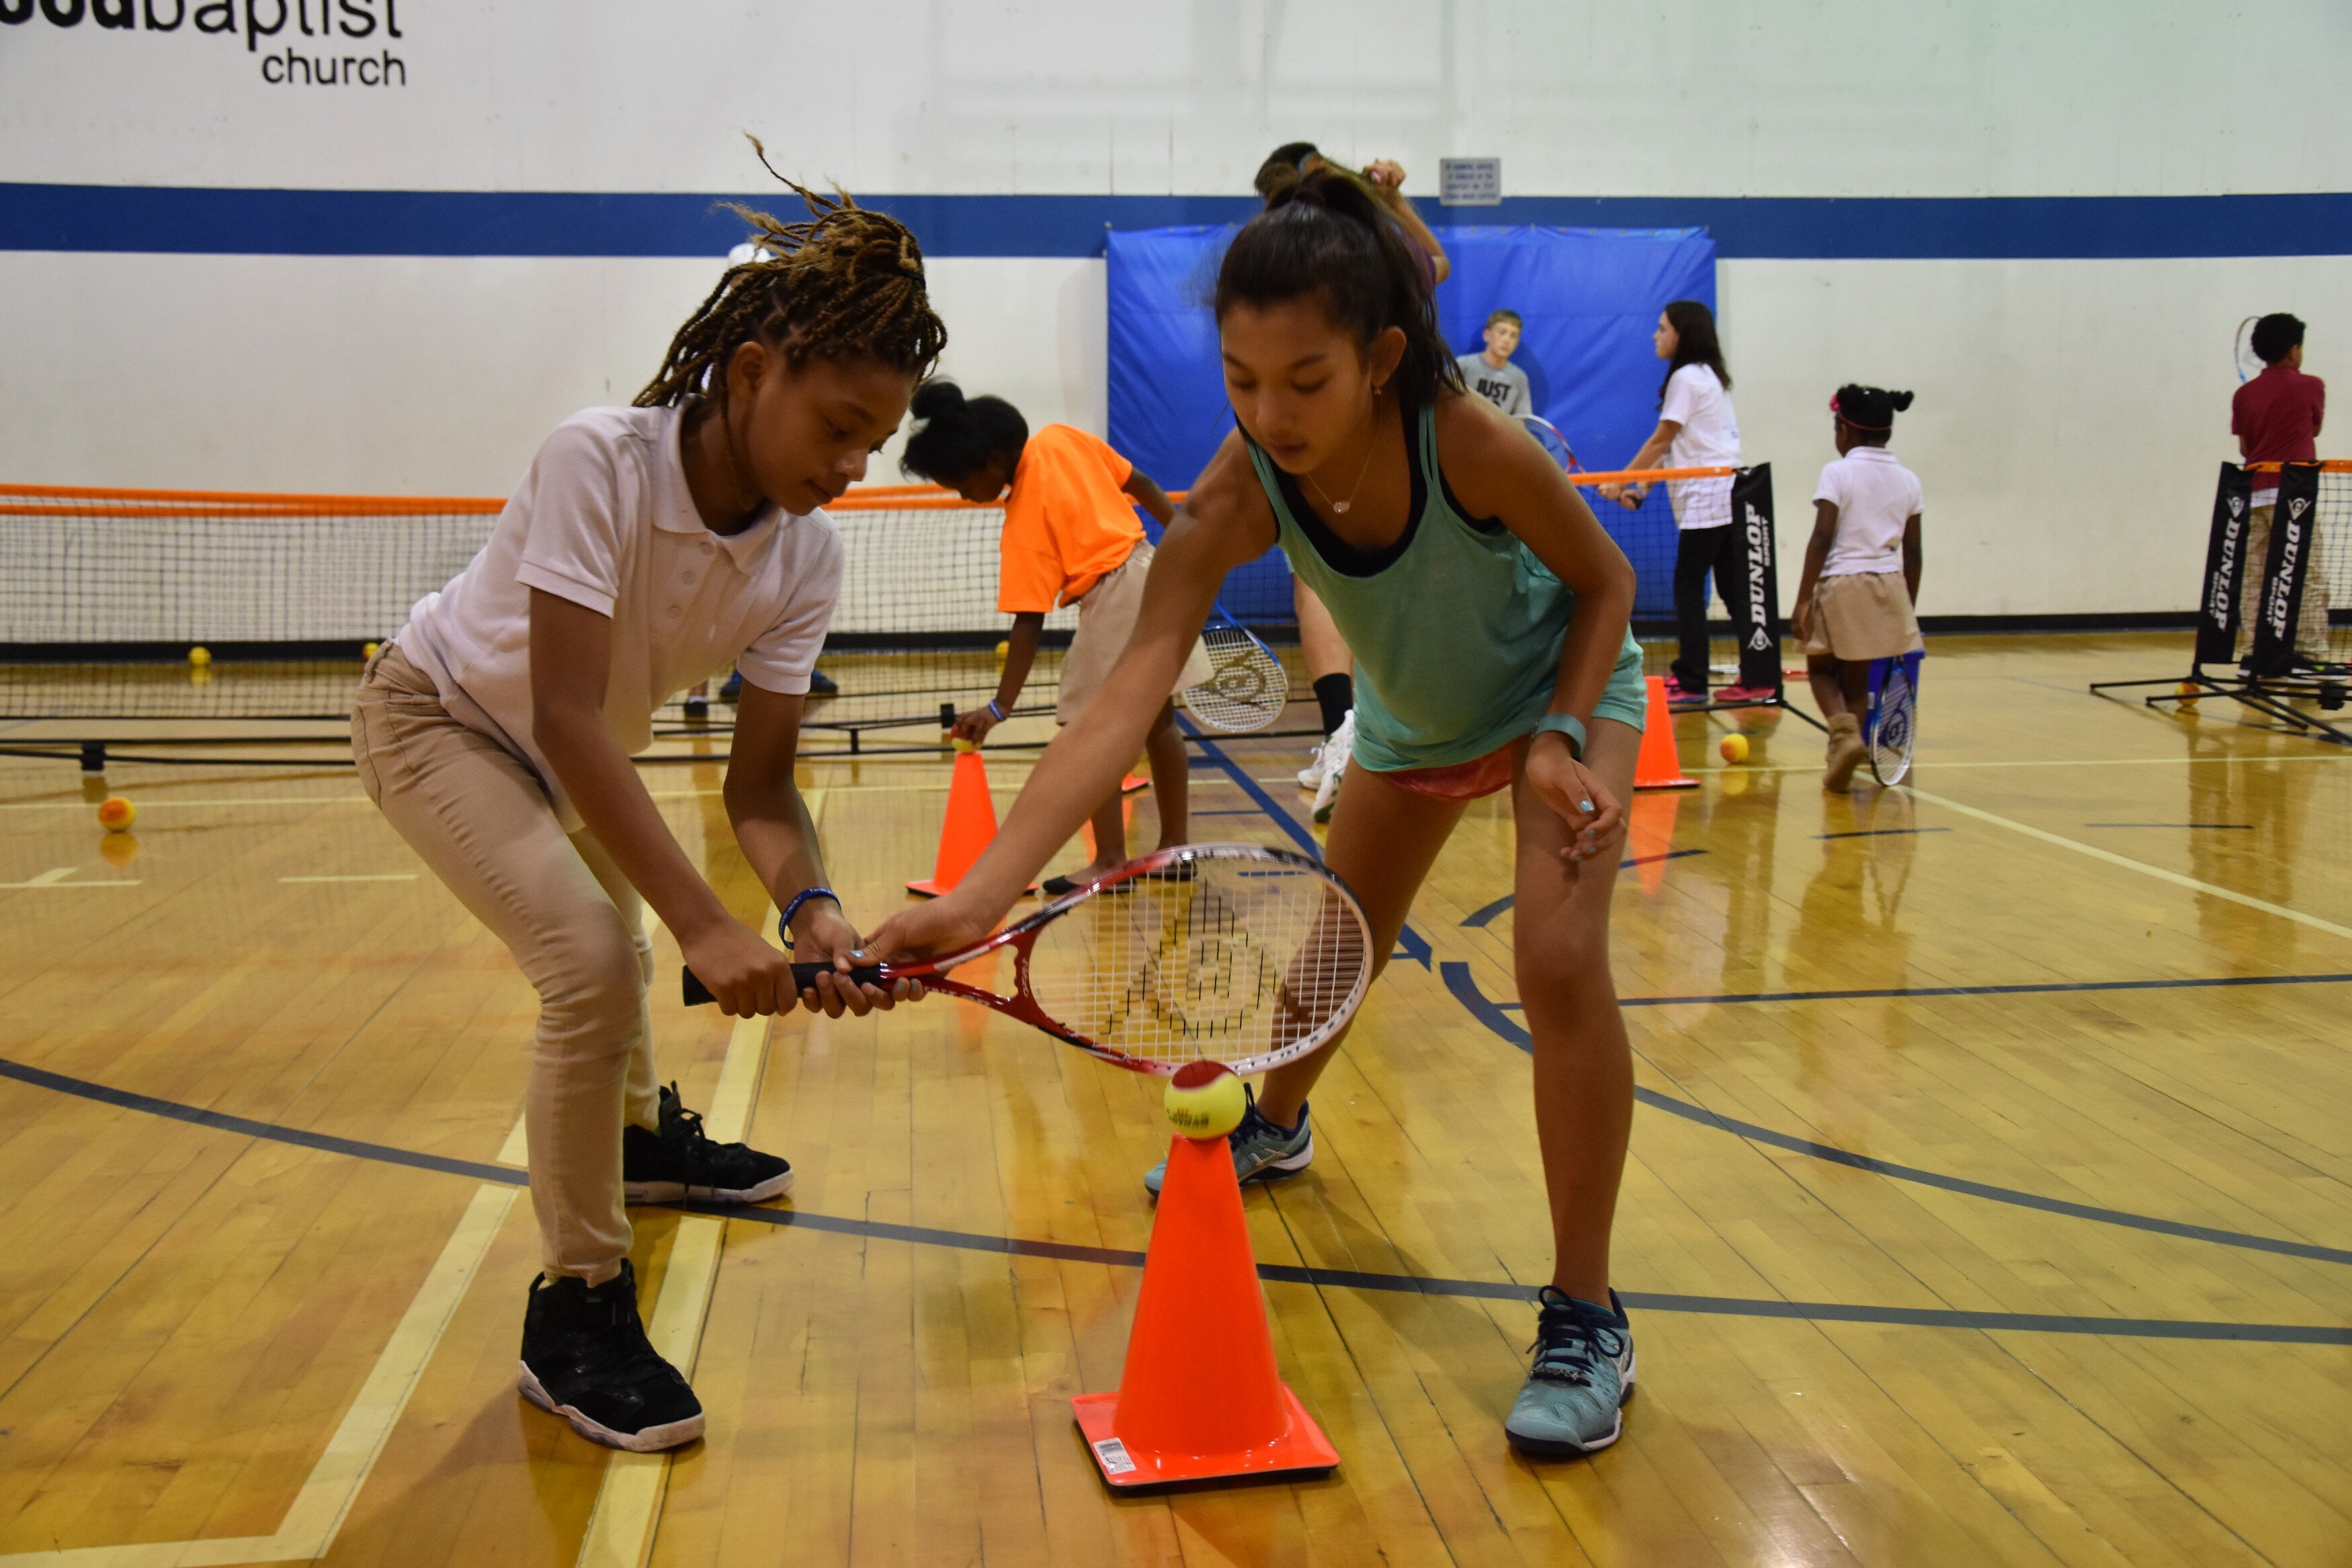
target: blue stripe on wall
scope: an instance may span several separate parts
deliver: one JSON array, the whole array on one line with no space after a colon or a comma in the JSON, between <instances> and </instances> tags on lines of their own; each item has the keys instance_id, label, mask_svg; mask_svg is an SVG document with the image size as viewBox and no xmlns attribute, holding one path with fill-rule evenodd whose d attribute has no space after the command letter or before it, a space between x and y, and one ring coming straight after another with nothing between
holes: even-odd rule
<instances>
[{"instance_id":1,"label":"blue stripe on wall","mask_svg":"<svg viewBox=\"0 0 2352 1568\"><path fill-rule=\"evenodd\" d=\"M0 183L0 249L53 251L419 256L713 256L742 238L742 225L707 194L283 190ZM1925 198L1518 197L1487 209L1422 207L1432 222L1620 228L1706 227L1723 258L2122 258L2352 254L2352 192L2272 195ZM1247 196L877 195L859 199L909 222L935 256L1099 256L1105 230L1240 222L1257 207ZM782 192L746 198L781 213Z\"/></svg>"}]
</instances>

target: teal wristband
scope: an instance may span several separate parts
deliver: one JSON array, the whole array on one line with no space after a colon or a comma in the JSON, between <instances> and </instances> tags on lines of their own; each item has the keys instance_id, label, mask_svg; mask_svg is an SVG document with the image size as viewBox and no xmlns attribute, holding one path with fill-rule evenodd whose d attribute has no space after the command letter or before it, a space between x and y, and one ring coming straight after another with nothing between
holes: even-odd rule
<instances>
[{"instance_id":1,"label":"teal wristband","mask_svg":"<svg viewBox=\"0 0 2352 1568\"><path fill-rule=\"evenodd\" d=\"M1580 761L1586 746L1587 733L1585 725L1570 714L1549 713L1539 719L1534 727L1535 733L1552 732L1560 734L1568 739L1573 756Z\"/></svg>"}]
</instances>

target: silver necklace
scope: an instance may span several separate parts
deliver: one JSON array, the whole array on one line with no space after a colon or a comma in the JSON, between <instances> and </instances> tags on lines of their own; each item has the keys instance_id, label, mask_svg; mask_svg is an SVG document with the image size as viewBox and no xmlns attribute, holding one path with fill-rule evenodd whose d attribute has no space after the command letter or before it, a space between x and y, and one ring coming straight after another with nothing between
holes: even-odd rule
<instances>
[{"instance_id":1,"label":"silver necklace","mask_svg":"<svg viewBox=\"0 0 2352 1568\"><path fill-rule=\"evenodd\" d=\"M1371 428L1371 437L1363 464L1360 467L1359 475L1347 500L1334 500L1310 475L1306 476L1309 484L1335 515L1344 515L1350 509L1368 472L1370 460L1377 448L1378 405L1379 392L1376 388L1374 413Z\"/></svg>"}]
</instances>

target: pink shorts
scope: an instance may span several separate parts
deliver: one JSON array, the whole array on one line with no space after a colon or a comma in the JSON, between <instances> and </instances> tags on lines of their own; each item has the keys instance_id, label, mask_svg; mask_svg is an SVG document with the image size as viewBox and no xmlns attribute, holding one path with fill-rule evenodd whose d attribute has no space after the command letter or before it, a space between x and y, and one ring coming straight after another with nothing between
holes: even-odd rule
<instances>
[{"instance_id":1,"label":"pink shorts","mask_svg":"<svg viewBox=\"0 0 2352 1568\"><path fill-rule=\"evenodd\" d=\"M1428 768L1381 772L1377 776L1394 786L1433 799L1449 801L1465 801L1479 799L1507 788L1512 782L1517 751L1526 742L1516 739L1482 757L1462 763Z\"/></svg>"}]
</instances>

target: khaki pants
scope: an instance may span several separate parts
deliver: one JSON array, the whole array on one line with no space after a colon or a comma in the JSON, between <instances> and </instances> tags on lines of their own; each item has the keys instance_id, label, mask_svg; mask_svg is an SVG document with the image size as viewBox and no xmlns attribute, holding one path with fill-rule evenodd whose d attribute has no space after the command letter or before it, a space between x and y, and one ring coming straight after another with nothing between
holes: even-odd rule
<instances>
[{"instance_id":1,"label":"khaki pants","mask_svg":"<svg viewBox=\"0 0 2352 1568\"><path fill-rule=\"evenodd\" d=\"M1056 716L1057 724L1069 725L1103 683L1123 653L1139 616L1147 578L1154 552L1149 542L1139 542L1126 561L1098 580L1079 601L1079 621L1061 666ZM1202 642L1196 640L1171 693L1171 697L1211 679L1215 672Z\"/></svg>"},{"instance_id":2,"label":"khaki pants","mask_svg":"<svg viewBox=\"0 0 2352 1568\"><path fill-rule=\"evenodd\" d=\"M526 1102L531 1197L541 1233L545 1272L599 1280L616 1270L631 1242L621 1174L624 1123L655 1126L658 1103L646 995L654 961L636 894L591 833L565 834L533 771L492 739L449 716L430 678L389 644L367 670L352 721L353 752L361 782L385 816L430 868L509 949L541 1000Z\"/></svg>"},{"instance_id":3,"label":"khaki pants","mask_svg":"<svg viewBox=\"0 0 2352 1568\"><path fill-rule=\"evenodd\" d=\"M2235 655L2242 661L2250 657L2267 586L2266 569L2274 505L2250 507L2241 576L2241 622ZM2315 526L2311 531L2294 643L2295 652L2313 659L2326 658L2329 648L2329 607L2326 578L2322 569L2321 553L2324 543Z\"/></svg>"}]
</instances>

